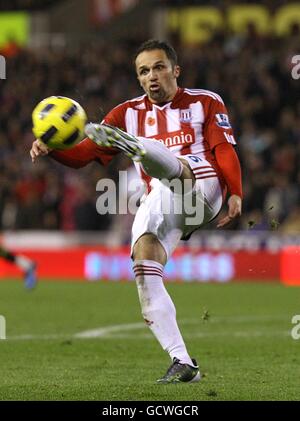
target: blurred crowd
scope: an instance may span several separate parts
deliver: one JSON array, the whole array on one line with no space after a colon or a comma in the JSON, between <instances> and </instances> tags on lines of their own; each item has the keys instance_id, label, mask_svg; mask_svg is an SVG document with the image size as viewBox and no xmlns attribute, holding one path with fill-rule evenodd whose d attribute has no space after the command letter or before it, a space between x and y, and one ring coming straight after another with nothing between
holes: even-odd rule
<instances>
[{"instance_id":1,"label":"blurred crowd","mask_svg":"<svg viewBox=\"0 0 300 421\"><path fill-rule=\"evenodd\" d=\"M36 10L40 10L49 6L53 5L54 3L58 3L59 0L1 0L0 3L0 10L6 11L19 10L30 10L28 11Z\"/></svg>"},{"instance_id":2,"label":"blurred crowd","mask_svg":"<svg viewBox=\"0 0 300 421\"><path fill-rule=\"evenodd\" d=\"M19 49L7 59L7 79L0 82L0 229L24 229L105 230L113 225L120 226L118 217L97 214L95 204L97 199L96 182L103 177L118 179L118 170L129 168L130 161L120 155L106 169L94 163L80 170L69 169L48 158L43 158L33 165L28 154L33 140L31 129L31 112L35 105L45 97L53 95L65 95L79 101L86 110L90 121L99 121L112 107L125 100L141 94L132 63L132 56L140 40L113 43L100 41L68 50L63 49L34 51ZM299 54L300 38L299 30L295 26L288 37L279 39L273 36L259 36L251 27L245 36L219 33L206 45L182 46L174 34L172 38L173 44L177 50L182 71L179 83L183 87L208 89L216 92L222 96L227 106L238 144L237 150L242 163L244 190L243 216L233 228L261 230L278 228L284 232L300 232L300 80L294 80L291 75L293 55Z\"/></svg>"}]
</instances>

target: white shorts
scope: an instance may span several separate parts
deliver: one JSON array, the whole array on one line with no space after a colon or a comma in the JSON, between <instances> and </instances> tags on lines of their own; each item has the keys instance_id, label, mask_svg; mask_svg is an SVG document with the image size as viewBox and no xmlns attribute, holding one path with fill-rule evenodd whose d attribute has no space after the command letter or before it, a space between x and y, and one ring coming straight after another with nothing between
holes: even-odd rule
<instances>
[{"instance_id":1,"label":"white shorts","mask_svg":"<svg viewBox=\"0 0 300 421\"><path fill-rule=\"evenodd\" d=\"M138 239L146 233L150 233L156 236L162 245L168 258L169 258L177 246L180 239L187 239L193 231L215 218L221 209L222 205L222 189L216 173L210 163L201 157L194 155L186 155L180 157L187 161L195 176L196 182L192 190L187 190L184 195L174 193L170 188L158 179L152 179L151 184L152 189L149 194L141 199L141 203L134 220L132 228L131 255L134 246Z\"/></svg>"}]
</instances>

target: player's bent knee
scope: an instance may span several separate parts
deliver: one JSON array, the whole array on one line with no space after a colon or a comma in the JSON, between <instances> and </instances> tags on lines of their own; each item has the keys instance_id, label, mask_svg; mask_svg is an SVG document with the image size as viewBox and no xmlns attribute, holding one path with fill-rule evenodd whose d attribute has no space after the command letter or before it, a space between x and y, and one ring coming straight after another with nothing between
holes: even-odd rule
<instances>
[{"instance_id":1,"label":"player's bent knee","mask_svg":"<svg viewBox=\"0 0 300 421\"><path fill-rule=\"evenodd\" d=\"M183 159L177 158L182 162L183 166L183 170L182 173L180 177L181 181L188 180L192 180L194 186L195 181L195 177L193 172L188 163L185 159Z\"/></svg>"},{"instance_id":2,"label":"player's bent knee","mask_svg":"<svg viewBox=\"0 0 300 421\"><path fill-rule=\"evenodd\" d=\"M167 260L167 256L165 251L163 247L155 235L148 233L140 237L135 244L133 250L133 261L140 260L152 260L157 262L165 266Z\"/></svg>"}]
</instances>

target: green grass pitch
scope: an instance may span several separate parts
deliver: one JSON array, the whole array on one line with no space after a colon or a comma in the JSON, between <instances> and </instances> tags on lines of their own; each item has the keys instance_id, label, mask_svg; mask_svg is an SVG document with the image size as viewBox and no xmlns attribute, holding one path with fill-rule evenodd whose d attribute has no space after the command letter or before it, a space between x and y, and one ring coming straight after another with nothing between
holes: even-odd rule
<instances>
[{"instance_id":1,"label":"green grass pitch","mask_svg":"<svg viewBox=\"0 0 300 421\"><path fill-rule=\"evenodd\" d=\"M191 355L198 359L203 377L199 384L157 385L154 380L162 375L170 364L169 358L143 324L134 283L88 283L40 282L36 290L31 292L25 291L21 282L3 281L0 285L0 314L6 317L6 340L0 340L1 379L0 386L0 400L99 400L103 401L154 400L172 401L181 400L191 401L212 400L300 400L300 341L291 338L292 316L300 313L299 298L299 289L285 287L278 284L195 284L166 284L176 305L179 324Z\"/></svg>"}]
</instances>

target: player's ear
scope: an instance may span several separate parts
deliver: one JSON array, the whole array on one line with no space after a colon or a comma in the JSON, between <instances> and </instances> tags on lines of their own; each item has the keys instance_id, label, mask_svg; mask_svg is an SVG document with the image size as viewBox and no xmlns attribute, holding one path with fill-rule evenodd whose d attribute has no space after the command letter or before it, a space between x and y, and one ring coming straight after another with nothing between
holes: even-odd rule
<instances>
[{"instance_id":1,"label":"player's ear","mask_svg":"<svg viewBox=\"0 0 300 421\"><path fill-rule=\"evenodd\" d=\"M181 70L180 66L179 65L175 65L174 67L174 71L173 73L175 78L178 78L180 74Z\"/></svg>"},{"instance_id":2,"label":"player's ear","mask_svg":"<svg viewBox=\"0 0 300 421\"><path fill-rule=\"evenodd\" d=\"M139 84L142 88L142 84L140 80L139 75L137 75L137 79L139 83Z\"/></svg>"},{"instance_id":3,"label":"player's ear","mask_svg":"<svg viewBox=\"0 0 300 421\"><path fill-rule=\"evenodd\" d=\"M135 68L136 77L140 85L141 85L141 83L138 71L137 72L137 68Z\"/></svg>"}]
</instances>

